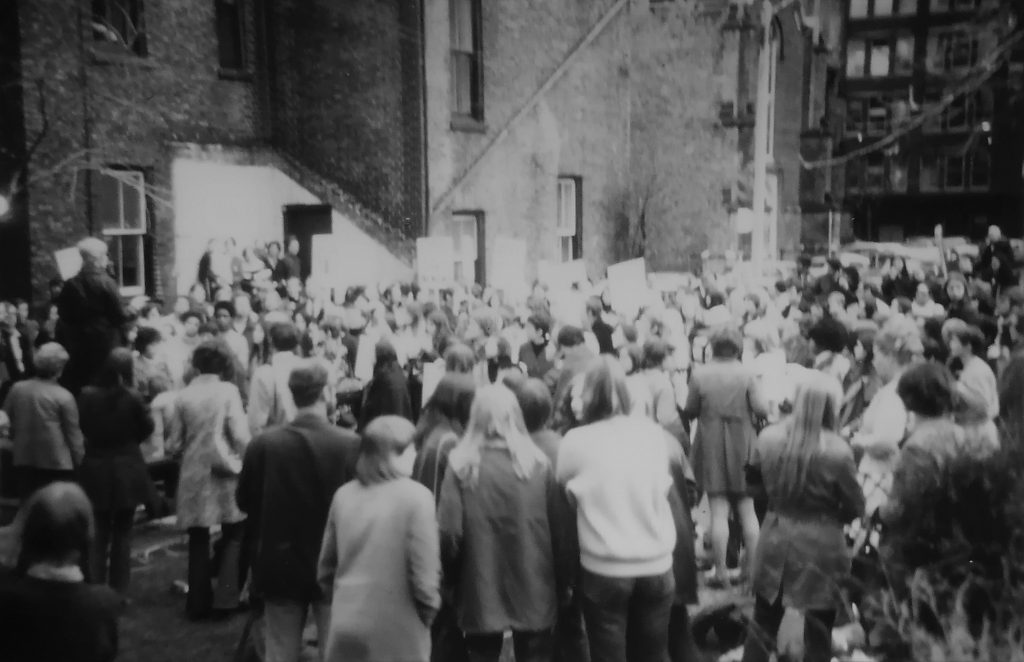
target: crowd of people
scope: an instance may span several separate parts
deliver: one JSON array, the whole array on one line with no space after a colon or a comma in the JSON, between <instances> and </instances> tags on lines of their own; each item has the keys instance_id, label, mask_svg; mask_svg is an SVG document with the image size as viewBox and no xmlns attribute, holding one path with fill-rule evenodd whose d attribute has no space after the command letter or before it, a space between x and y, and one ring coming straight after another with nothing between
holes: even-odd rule
<instances>
[{"instance_id":1,"label":"crowd of people","mask_svg":"<svg viewBox=\"0 0 1024 662\"><path fill-rule=\"evenodd\" d=\"M320 654L329 662L496 661L510 632L516 661L660 662L701 659L688 619L700 587L746 587L756 597L743 660L768 661L786 607L805 613L805 660L831 660L833 626L845 616L852 557L865 548L886 549L886 524L900 520L938 467L963 454L986 456L1023 434L1024 291L1007 272L1014 260L1006 242L994 232L973 269L916 273L897 260L876 284L832 258L825 275L815 278L802 258L795 274L767 286L708 276L672 292L636 292L636 314L613 309L607 291L582 282L556 291L539 282L524 302L478 286L429 292L410 285L322 292L301 282L295 245L268 249L274 264L224 261L228 247L211 247L190 294L166 303L139 298L124 306L109 275L106 244L93 238L80 243L83 271L58 287L38 320L19 302L0 307L0 402L12 447L16 494L24 500L15 524L20 544L0 582L0 660L113 660L117 653L117 614L129 604L132 530L140 518L172 515L189 540L185 614L199 621L247 609L260 609L266 661L298 661L308 616L316 621ZM893 578L910 576L913 562L890 554ZM706 532L694 526L694 511L705 498L710 515Z\"/></svg>"}]
</instances>

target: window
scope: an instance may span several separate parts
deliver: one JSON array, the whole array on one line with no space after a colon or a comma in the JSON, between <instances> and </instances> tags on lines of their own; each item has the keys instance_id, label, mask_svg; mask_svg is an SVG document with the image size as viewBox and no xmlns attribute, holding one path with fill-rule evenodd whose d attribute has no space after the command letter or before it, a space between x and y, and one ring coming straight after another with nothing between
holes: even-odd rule
<instances>
[{"instance_id":1,"label":"window","mask_svg":"<svg viewBox=\"0 0 1024 662\"><path fill-rule=\"evenodd\" d=\"M931 0L930 5L930 13L935 14L947 13L950 9L950 0Z\"/></svg>"},{"instance_id":2,"label":"window","mask_svg":"<svg viewBox=\"0 0 1024 662\"><path fill-rule=\"evenodd\" d=\"M888 103L886 99L882 97L873 97L868 100L868 105L866 129L866 133L870 135L878 135L886 133L889 127L889 112Z\"/></svg>"},{"instance_id":3,"label":"window","mask_svg":"<svg viewBox=\"0 0 1024 662\"><path fill-rule=\"evenodd\" d=\"M865 128L866 110L865 112L866 100L857 98L852 98L847 101L846 118L846 124L845 129L848 134L858 134L863 132Z\"/></svg>"},{"instance_id":4,"label":"window","mask_svg":"<svg viewBox=\"0 0 1024 662\"><path fill-rule=\"evenodd\" d=\"M871 42L870 53L870 57L868 67L868 75L874 77L888 76L890 69L890 44L886 41L881 40Z\"/></svg>"},{"instance_id":5,"label":"window","mask_svg":"<svg viewBox=\"0 0 1024 662\"><path fill-rule=\"evenodd\" d=\"M917 14L918 6L918 0L897 0L897 14L904 16L912 16Z\"/></svg>"},{"instance_id":6,"label":"window","mask_svg":"<svg viewBox=\"0 0 1024 662\"><path fill-rule=\"evenodd\" d=\"M950 32L934 35L935 44L933 54L934 63L942 71L949 72L972 67L977 64L979 43L977 38L962 32Z\"/></svg>"},{"instance_id":7,"label":"window","mask_svg":"<svg viewBox=\"0 0 1024 662\"><path fill-rule=\"evenodd\" d=\"M895 15L908 16L917 14L918 0L851 0L849 7L849 19L861 19L873 17L885 18Z\"/></svg>"},{"instance_id":8,"label":"window","mask_svg":"<svg viewBox=\"0 0 1024 662\"><path fill-rule=\"evenodd\" d=\"M970 103L967 95L962 95L955 98L951 104L945 109L943 127L947 131L958 131L969 127Z\"/></svg>"},{"instance_id":9,"label":"window","mask_svg":"<svg viewBox=\"0 0 1024 662\"><path fill-rule=\"evenodd\" d=\"M218 42L218 57L219 67L223 70L239 72L246 69L245 51L244 20L242 4L243 0L215 0L216 27Z\"/></svg>"},{"instance_id":10,"label":"window","mask_svg":"<svg viewBox=\"0 0 1024 662\"><path fill-rule=\"evenodd\" d=\"M988 189L991 181L991 164L990 155L987 149L977 148L971 153L971 160L969 187L973 189Z\"/></svg>"},{"instance_id":11,"label":"window","mask_svg":"<svg viewBox=\"0 0 1024 662\"><path fill-rule=\"evenodd\" d=\"M146 45L143 27L142 0L92 0L92 24L93 38L97 45L118 52L126 52L140 56L146 56Z\"/></svg>"},{"instance_id":12,"label":"window","mask_svg":"<svg viewBox=\"0 0 1024 662\"><path fill-rule=\"evenodd\" d=\"M94 179L94 212L103 234L110 243L110 254L115 277L124 295L133 296L145 293L147 285L146 276L147 267L146 250L148 224L144 173L135 169L102 169Z\"/></svg>"},{"instance_id":13,"label":"window","mask_svg":"<svg viewBox=\"0 0 1024 662\"><path fill-rule=\"evenodd\" d=\"M846 70L846 75L851 78L858 78L866 75L865 43L860 40L850 40L847 45Z\"/></svg>"},{"instance_id":14,"label":"window","mask_svg":"<svg viewBox=\"0 0 1024 662\"><path fill-rule=\"evenodd\" d=\"M485 280L484 247L484 215L480 212L458 212L453 214L452 231L455 273L454 277L455 281L464 285L478 284L483 285Z\"/></svg>"},{"instance_id":15,"label":"window","mask_svg":"<svg viewBox=\"0 0 1024 662\"><path fill-rule=\"evenodd\" d=\"M985 148L976 148L964 154L952 153L925 156L921 160L919 187L922 192L954 192L966 190L987 190L991 181L991 156Z\"/></svg>"},{"instance_id":16,"label":"window","mask_svg":"<svg viewBox=\"0 0 1024 662\"><path fill-rule=\"evenodd\" d=\"M893 73L896 75L909 75L913 73L914 63L914 36L902 35L896 38L894 51L893 66Z\"/></svg>"},{"instance_id":17,"label":"window","mask_svg":"<svg viewBox=\"0 0 1024 662\"><path fill-rule=\"evenodd\" d=\"M451 66L452 110L453 116L478 122L483 120L483 81L481 19L481 0L451 0Z\"/></svg>"},{"instance_id":18,"label":"window","mask_svg":"<svg viewBox=\"0 0 1024 662\"><path fill-rule=\"evenodd\" d=\"M884 156L879 152L875 152L867 155L866 159L863 189L870 191L883 191L886 187L886 173Z\"/></svg>"},{"instance_id":19,"label":"window","mask_svg":"<svg viewBox=\"0 0 1024 662\"><path fill-rule=\"evenodd\" d=\"M559 258L563 263L582 258L582 183L580 178L574 177L559 177L557 184L557 207L556 230L559 240Z\"/></svg>"}]
</instances>

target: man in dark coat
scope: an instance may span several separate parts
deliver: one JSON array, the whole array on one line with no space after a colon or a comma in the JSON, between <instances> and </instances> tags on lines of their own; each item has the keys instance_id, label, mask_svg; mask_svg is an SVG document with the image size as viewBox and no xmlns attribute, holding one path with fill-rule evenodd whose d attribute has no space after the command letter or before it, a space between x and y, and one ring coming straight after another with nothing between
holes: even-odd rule
<instances>
[{"instance_id":1,"label":"man in dark coat","mask_svg":"<svg viewBox=\"0 0 1024 662\"><path fill-rule=\"evenodd\" d=\"M70 359L64 374L64 386L75 395L93 379L112 349L124 344L123 327L127 319L116 282L106 272L109 262L107 245L99 238L87 238L78 243L78 248L82 257L81 271L65 283L56 301L59 317L57 339L68 351Z\"/></svg>"},{"instance_id":2,"label":"man in dark coat","mask_svg":"<svg viewBox=\"0 0 1024 662\"><path fill-rule=\"evenodd\" d=\"M325 640L329 604L317 584L317 566L322 537L334 492L353 477L360 441L356 434L334 426L329 422L328 413L336 401L326 365L314 360L300 362L292 371L287 383L297 407L296 419L286 425L270 429L254 439L247 448L237 488L237 504L248 516L247 537L255 546L253 569L254 594L265 601L265 631L267 660L298 660L307 609L313 607L321 642Z\"/></svg>"}]
</instances>

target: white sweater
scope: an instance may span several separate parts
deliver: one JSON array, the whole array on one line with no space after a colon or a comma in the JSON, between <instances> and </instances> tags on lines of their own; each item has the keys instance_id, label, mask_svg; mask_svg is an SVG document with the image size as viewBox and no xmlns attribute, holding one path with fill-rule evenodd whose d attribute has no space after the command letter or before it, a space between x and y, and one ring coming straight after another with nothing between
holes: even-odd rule
<instances>
[{"instance_id":1,"label":"white sweater","mask_svg":"<svg viewBox=\"0 0 1024 662\"><path fill-rule=\"evenodd\" d=\"M655 422L639 417L621 416L571 430L560 443L557 464L557 478L577 506L577 523L582 566L589 571L606 577L641 577L661 574L671 569L676 533L672 514L667 496L672 483L666 434Z\"/></svg>"}]
</instances>

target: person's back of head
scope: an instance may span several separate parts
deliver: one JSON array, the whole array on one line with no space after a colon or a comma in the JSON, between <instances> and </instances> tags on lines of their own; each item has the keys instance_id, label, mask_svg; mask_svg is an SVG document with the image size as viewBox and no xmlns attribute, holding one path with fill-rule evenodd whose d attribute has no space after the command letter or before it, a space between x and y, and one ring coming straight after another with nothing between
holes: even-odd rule
<instances>
[{"instance_id":1,"label":"person's back of head","mask_svg":"<svg viewBox=\"0 0 1024 662\"><path fill-rule=\"evenodd\" d=\"M553 400L549 389L542 380L535 378L521 380L509 387L515 395L519 403L527 430L531 435L546 428L550 420L553 408Z\"/></svg>"},{"instance_id":2,"label":"person's back of head","mask_svg":"<svg viewBox=\"0 0 1024 662\"><path fill-rule=\"evenodd\" d=\"M277 322L270 326L268 334L272 349L276 352L294 352L299 345L300 339L300 335L298 330L294 323L290 322Z\"/></svg>"},{"instance_id":3,"label":"person's back of head","mask_svg":"<svg viewBox=\"0 0 1024 662\"><path fill-rule=\"evenodd\" d=\"M302 360L291 372L288 381L288 387L292 395L296 408L307 408L325 400L325 391L330 381L329 371L322 361L314 359Z\"/></svg>"},{"instance_id":4,"label":"person's back of head","mask_svg":"<svg viewBox=\"0 0 1024 662\"><path fill-rule=\"evenodd\" d=\"M472 373L476 362L476 358L472 350L469 346L462 343L454 343L447 348L444 353L445 368L447 372L451 373L468 374Z\"/></svg>"},{"instance_id":5,"label":"person's back of head","mask_svg":"<svg viewBox=\"0 0 1024 662\"><path fill-rule=\"evenodd\" d=\"M112 350L105 360L95 379L95 385L101 388L132 387L134 379L134 360L131 350L119 347Z\"/></svg>"},{"instance_id":6,"label":"person's back of head","mask_svg":"<svg viewBox=\"0 0 1024 662\"><path fill-rule=\"evenodd\" d=\"M82 489L76 484L68 482L56 482L48 485L35 492L23 506L20 548L18 563L19 570L25 572L35 564L73 565L79 562L84 551L91 548L95 533L95 523L92 505Z\"/></svg>"},{"instance_id":7,"label":"person's back of head","mask_svg":"<svg viewBox=\"0 0 1024 662\"><path fill-rule=\"evenodd\" d=\"M914 365L907 369L900 378L897 387L897 393L908 412L927 418L936 418L953 412L955 400L955 386L952 376L946 367L933 362L926 362Z\"/></svg>"},{"instance_id":8,"label":"person's back of head","mask_svg":"<svg viewBox=\"0 0 1024 662\"><path fill-rule=\"evenodd\" d=\"M54 380L59 378L63 371L69 360L69 354L63 346L55 342L43 344L36 352L34 358L34 365L37 377L44 380Z\"/></svg>"},{"instance_id":9,"label":"person's back of head","mask_svg":"<svg viewBox=\"0 0 1024 662\"><path fill-rule=\"evenodd\" d=\"M578 327L567 325L561 328L557 335L557 344L560 349L567 349L583 345L585 341L585 337L583 331Z\"/></svg>"},{"instance_id":10,"label":"person's back of head","mask_svg":"<svg viewBox=\"0 0 1024 662\"><path fill-rule=\"evenodd\" d=\"M403 417L391 415L377 417L369 423L362 434L359 456L356 465L356 478L362 485L367 486L386 482L402 477L403 473L397 464L398 457L412 449L412 443L415 433L415 429L412 423Z\"/></svg>"}]
</instances>

